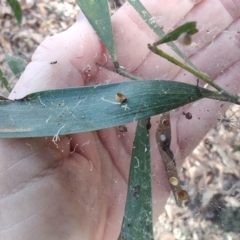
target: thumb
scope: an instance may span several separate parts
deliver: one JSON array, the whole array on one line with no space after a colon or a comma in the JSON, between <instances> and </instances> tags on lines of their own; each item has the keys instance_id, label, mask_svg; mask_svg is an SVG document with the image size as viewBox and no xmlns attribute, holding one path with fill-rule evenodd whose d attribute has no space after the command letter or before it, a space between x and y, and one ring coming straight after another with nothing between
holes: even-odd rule
<instances>
[{"instance_id":1,"label":"thumb","mask_svg":"<svg viewBox=\"0 0 240 240\"><path fill-rule=\"evenodd\" d=\"M28 65L9 96L10 99L18 99L23 97L30 93L45 90L57 88L61 88L84 85L84 76L91 65L91 74L95 73L97 69L95 64L98 60L102 46L96 34L83 14L80 15L76 22L67 30L44 40L38 47L32 57L32 61ZM94 59L93 56L97 56Z\"/></svg>"}]
</instances>

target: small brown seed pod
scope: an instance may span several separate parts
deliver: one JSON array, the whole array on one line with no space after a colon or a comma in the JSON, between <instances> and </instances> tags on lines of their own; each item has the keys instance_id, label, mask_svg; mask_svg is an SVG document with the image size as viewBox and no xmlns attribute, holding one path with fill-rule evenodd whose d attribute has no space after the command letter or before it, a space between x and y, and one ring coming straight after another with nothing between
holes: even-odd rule
<instances>
[{"instance_id":1,"label":"small brown seed pod","mask_svg":"<svg viewBox=\"0 0 240 240\"><path fill-rule=\"evenodd\" d=\"M189 196L187 191L182 189L183 190L178 191L178 198L183 201L188 200Z\"/></svg>"},{"instance_id":2,"label":"small brown seed pod","mask_svg":"<svg viewBox=\"0 0 240 240\"><path fill-rule=\"evenodd\" d=\"M169 127L170 123L169 119L163 119L162 121L162 125L165 127Z\"/></svg>"},{"instance_id":3,"label":"small brown seed pod","mask_svg":"<svg viewBox=\"0 0 240 240\"><path fill-rule=\"evenodd\" d=\"M187 33L189 32L184 32L186 33L183 33L179 36L178 41L179 42L183 45L187 45L186 46L191 44L192 43L191 34Z\"/></svg>"},{"instance_id":4,"label":"small brown seed pod","mask_svg":"<svg viewBox=\"0 0 240 240\"><path fill-rule=\"evenodd\" d=\"M125 99L127 99L125 95L121 93L116 93L116 101L120 103L121 103L125 101L127 100Z\"/></svg>"}]
</instances>

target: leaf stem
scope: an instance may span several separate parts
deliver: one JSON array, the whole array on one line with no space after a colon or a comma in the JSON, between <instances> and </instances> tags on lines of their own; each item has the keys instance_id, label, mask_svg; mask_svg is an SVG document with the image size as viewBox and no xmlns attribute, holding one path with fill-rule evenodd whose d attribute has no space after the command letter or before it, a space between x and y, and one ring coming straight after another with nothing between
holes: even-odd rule
<instances>
[{"instance_id":1,"label":"leaf stem","mask_svg":"<svg viewBox=\"0 0 240 240\"><path fill-rule=\"evenodd\" d=\"M225 90L211 80L208 75L189 66L181 62L175 58L169 55L158 48L157 48L155 42L153 45L149 44L148 43L148 48L154 53L162 57L185 70L191 73L197 77L201 79L208 84L217 90L218 90L218 94L228 98L228 101L238 104L240 103L239 98L238 96L230 93Z\"/></svg>"},{"instance_id":2,"label":"leaf stem","mask_svg":"<svg viewBox=\"0 0 240 240\"><path fill-rule=\"evenodd\" d=\"M112 72L114 72L120 75L128 78L132 80L143 80L142 78L135 76L123 70L120 66L118 62L113 62L115 69L116 70L113 70L110 68L106 66L102 65L98 63L96 63L96 65L108 70Z\"/></svg>"}]
</instances>

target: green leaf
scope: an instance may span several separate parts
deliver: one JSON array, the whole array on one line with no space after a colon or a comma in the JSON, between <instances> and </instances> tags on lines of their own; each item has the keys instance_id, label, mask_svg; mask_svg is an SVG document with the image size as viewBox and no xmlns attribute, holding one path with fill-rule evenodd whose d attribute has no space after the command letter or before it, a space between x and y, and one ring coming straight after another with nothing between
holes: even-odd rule
<instances>
[{"instance_id":1,"label":"green leaf","mask_svg":"<svg viewBox=\"0 0 240 240\"><path fill-rule=\"evenodd\" d=\"M0 82L2 82L2 83L9 93L10 91L11 93L11 88L9 84L2 71L1 70L0 68Z\"/></svg>"},{"instance_id":2,"label":"green leaf","mask_svg":"<svg viewBox=\"0 0 240 240\"><path fill-rule=\"evenodd\" d=\"M152 207L151 177L151 171L150 146L148 129L149 127L149 119L143 119L145 120L140 120L138 124L134 142L130 170L128 188L127 198L121 232L118 240L133 240L137 239L140 240L149 240L153 239L153 230Z\"/></svg>"},{"instance_id":3,"label":"green leaf","mask_svg":"<svg viewBox=\"0 0 240 240\"><path fill-rule=\"evenodd\" d=\"M22 12L21 7L17 0L7 0L7 2L10 6L13 12L18 23L18 25L21 25L22 19Z\"/></svg>"},{"instance_id":4,"label":"green leaf","mask_svg":"<svg viewBox=\"0 0 240 240\"><path fill-rule=\"evenodd\" d=\"M105 46L108 50L111 56L114 63L118 62L117 61L117 56L115 51L115 47L113 34L111 20L109 8L107 0L76 0L77 4L78 4L88 20L102 41Z\"/></svg>"},{"instance_id":5,"label":"green leaf","mask_svg":"<svg viewBox=\"0 0 240 240\"><path fill-rule=\"evenodd\" d=\"M198 32L198 30L196 28L196 22L188 22L184 24L172 31L166 35L154 45L159 45L165 43L177 40L183 33L187 33L191 35L192 35Z\"/></svg>"},{"instance_id":6,"label":"green leaf","mask_svg":"<svg viewBox=\"0 0 240 240\"><path fill-rule=\"evenodd\" d=\"M14 73L14 75L18 77L25 69L26 68L26 64L25 60L19 57L12 56L8 55L5 55L5 59L8 64L8 65L13 73Z\"/></svg>"},{"instance_id":7,"label":"green leaf","mask_svg":"<svg viewBox=\"0 0 240 240\"><path fill-rule=\"evenodd\" d=\"M154 19L144 6L142 4L139 0L128 0L128 1L135 9L141 17L156 34L161 38L163 38L165 35L164 31L161 28L155 21ZM192 67L197 70L197 67L187 58L173 42L169 42L166 44L171 47L173 51L177 54L187 63Z\"/></svg>"},{"instance_id":8,"label":"green leaf","mask_svg":"<svg viewBox=\"0 0 240 240\"><path fill-rule=\"evenodd\" d=\"M236 146L233 150L233 152L235 152L240 151L240 146Z\"/></svg>"},{"instance_id":9,"label":"green leaf","mask_svg":"<svg viewBox=\"0 0 240 240\"><path fill-rule=\"evenodd\" d=\"M90 131L107 128L139 120L171 110L204 97L214 98L217 93L195 86L189 84L171 81L157 80L152 80L142 81L138 81L124 82L111 84L73 88L62 89L46 91L31 94L22 99L13 101L0 101L0 110L1 114L0 127L0 138L26 137L47 136L51 136ZM121 93L125 95L127 99L121 104L115 100L116 93Z\"/></svg>"}]
</instances>

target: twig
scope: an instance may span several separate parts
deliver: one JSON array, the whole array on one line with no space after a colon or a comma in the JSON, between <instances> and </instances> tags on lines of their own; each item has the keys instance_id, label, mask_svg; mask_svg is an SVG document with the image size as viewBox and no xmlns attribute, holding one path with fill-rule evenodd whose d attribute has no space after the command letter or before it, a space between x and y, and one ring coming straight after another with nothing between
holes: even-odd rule
<instances>
[{"instance_id":1,"label":"twig","mask_svg":"<svg viewBox=\"0 0 240 240\"><path fill-rule=\"evenodd\" d=\"M153 52L158 55L162 57L176 65L182 68L191 73L197 77L201 79L208 84L218 90L218 98L216 99L220 100L221 96L223 97L227 97L228 98L227 102L228 101L238 104L240 103L239 100L238 96L235 95L228 92L212 81L209 77L209 76L204 73L193 68L183 63L171 56L161 50L155 46L155 42L153 45L149 44L148 43L148 48Z\"/></svg>"},{"instance_id":2,"label":"twig","mask_svg":"<svg viewBox=\"0 0 240 240\"><path fill-rule=\"evenodd\" d=\"M110 68L102 65L98 63L96 63L96 65L108 70L112 72L116 73L120 75L128 78L134 80L143 80L142 78L135 76L129 73L128 73L121 68L118 63L119 62L114 62L114 64L115 70L113 70Z\"/></svg>"},{"instance_id":3,"label":"twig","mask_svg":"<svg viewBox=\"0 0 240 240\"><path fill-rule=\"evenodd\" d=\"M185 190L184 191L180 185L180 181L176 167L176 164L174 156L170 148L171 142L171 129L170 118L169 113L163 113L159 121L158 127L156 133L156 139L158 146L159 151L163 161L164 165L172 191L173 192L176 203L179 207L182 207L183 203L183 201L188 199L188 194Z\"/></svg>"}]
</instances>

